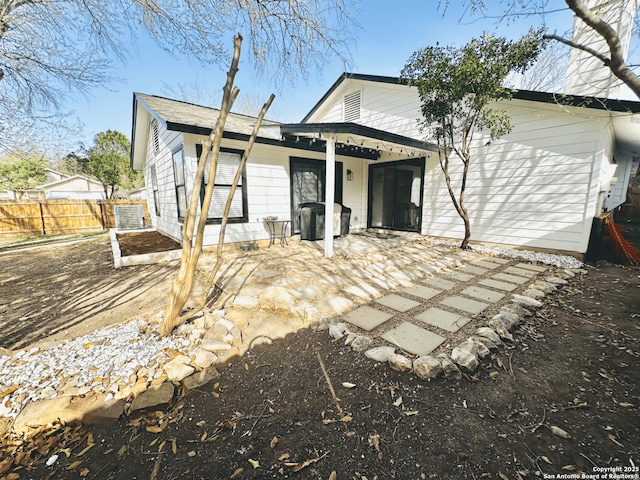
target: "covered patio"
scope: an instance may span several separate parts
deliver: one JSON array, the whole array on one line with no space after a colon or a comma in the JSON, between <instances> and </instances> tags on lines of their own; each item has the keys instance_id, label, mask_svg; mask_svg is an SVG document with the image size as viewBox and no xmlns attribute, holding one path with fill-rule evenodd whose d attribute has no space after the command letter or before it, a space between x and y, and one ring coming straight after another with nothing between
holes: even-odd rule
<instances>
[{"instance_id":1,"label":"covered patio","mask_svg":"<svg viewBox=\"0 0 640 480\"><path fill-rule=\"evenodd\" d=\"M432 155L439 155L438 146L411 138L353 123L304 123L300 124L280 124L280 130L284 140L297 142L304 141L312 143L319 142L324 143L325 149L325 177L324 182L326 186L324 200L324 205L333 205L336 199L335 178L336 153L357 157L368 162L390 162L418 158L428 158ZM322 241L324 256L330 259L334 254L335 244L334 235L336 234L333 222L324 221L324 241ZM362 179L362 190L368 190ZM365 192L371 198L372 192Z\"/></svg>"}]
</instances>

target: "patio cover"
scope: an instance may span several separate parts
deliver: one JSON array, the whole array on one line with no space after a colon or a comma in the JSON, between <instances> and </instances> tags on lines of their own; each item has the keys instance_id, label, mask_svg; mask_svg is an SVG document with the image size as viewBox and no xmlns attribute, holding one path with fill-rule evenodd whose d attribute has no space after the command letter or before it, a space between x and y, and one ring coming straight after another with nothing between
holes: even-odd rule
<instances>
[{"instance_id":1,"label":"patio cover","mask_svg":"<svg viewBox=\"0 0 640 480\"><path fill-rule=\"evenodd\" d=\"M439 152L438 146L427 142L353 123L302 123L300 124L280 124L280 130L285 140L290 136L296 136L296 141L301 137L323 140L326 144L326 181L325 206L333 205L335 197L334 187L335 183L335 163L336 147L339 143L343 152L346 148L359 156L371 160L379 160L383 152L400 157L425 157ZM333 255L333 243L334 229L333 222L325 221L324 228L324 255L330 259Z\"/></svg>"}]
</instances>

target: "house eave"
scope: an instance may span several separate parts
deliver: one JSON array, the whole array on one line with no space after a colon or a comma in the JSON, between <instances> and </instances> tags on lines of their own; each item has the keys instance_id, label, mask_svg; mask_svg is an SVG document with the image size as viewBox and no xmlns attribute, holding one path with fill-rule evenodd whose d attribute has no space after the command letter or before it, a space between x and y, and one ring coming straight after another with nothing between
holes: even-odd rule
<instances>
[{"instance_id":1,"label":"house eave","mask_svg":"<svg viewBox=\"0 0 640 480\"><path fill-rule=\"evenodd\" d=\"M279 127L284 135L298 135L331 136L343 143L352 141L361 147L376 151L402 152L411 150L419 153L433 152L438 153L439 149L437 145L420 140L358 124L346 122L347 123L315 123L283 124Z\"/></svg>"}]
</instances>

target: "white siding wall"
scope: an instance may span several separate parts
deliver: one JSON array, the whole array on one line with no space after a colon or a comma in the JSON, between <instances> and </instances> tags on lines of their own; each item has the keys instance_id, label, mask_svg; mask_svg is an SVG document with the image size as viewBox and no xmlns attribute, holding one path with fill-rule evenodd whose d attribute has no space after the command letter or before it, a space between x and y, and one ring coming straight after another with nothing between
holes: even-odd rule
<instances>
[{"instance_id":1,"label":"white siding wall","mask_svg":"<svg viewBox=\"0 0 640 480\"><path fill-rule=\"evenodd\" d=\"M160 148L157 154L153 151L152 134L148 136L147 152L145 166L145 182L149 204L149 211L152 225L160 231L177 240L181 241L182 237L181 229L183 225L178 222L177 205L172 158L172 150L178 147L183 142L183 135L178 132L172 132L160 127ZM153 201L153 188L150 174L152 165L155 165L158 185L158 194L160 206L160 215L156 216Z\"/></svg>"},{"instance_id":2,"label":"white siding wall","mask_svg":"<svg viewBox=\"0 0 640 480\"><path fill-rule=\"evenodd\" d=\"M586 251L593 216L599 213L609 188L603 193L601 183L611 177L610 160L614 139L605 115L600 120L596 111L514 100L499 107L508 109L514 128L512 133L486 147L486 139L477 138L471 169L468 175L466 202L471 221L472 240L580 252ZM341 121L342 103L345 95L361 87L362 109L361 124L418 139L424 139L417 122L420 117L418 90L384 83L347 81L332 98L335 103L319 109L310 122ZM422 234L454 238L463 238L463 224L453 207L435 154L431 154L426 163ZM458 158L452 157L454 184L456 175L462 170Z\"/></svg>"},{"instance_id":3,"label":"white siding wall","mask_svg":"<svg viewBox=\"0 0 640 480\"><path fill-rule=\"evenodd\" d=\"M361 89L361 119L356 122L374 128L414 138L422 138L418 126L418 122L421 117L418 94L416 89L410 89L404 86L383 83L365 82L358 82L350 80L335 94L336 103L318 111L309 121L314 122L343 122L343 112L344 96Z\"/></svg>"},{"instance_id":4,"label":"white siding wall","mask_svg":"<svg viewBox=\"0 0 640 480\"><path fill-rule=\"evenodd\" d=\"M225 242L244 242L264 239L268 239L268 232L262 218L269 216L277 216L281 218L291 218L289 165L291 156L309 158L324 161L324 154L295 149L288 149L255 143L246 167L247 175L248 223L231 223L226 226ZM344 204L352 209L352 228L364 228L366 224L366 196L362 196L366 189L366 168L364 162L338 156L335 160L343 162L343 172ZM190 198L194 175L197 167L196 144L203 142L204 138L194 135L185 134L184 159L187 172L187 198ZM218 243L220 225L206 225L204 245L214 245ZM169 223L161 223L159 218L157 224L159 229L168 233L179 231L182 226L176 227L177 216L174 212L173 216L165 215ZM222 147L244 150L246 145L243 141L224 140ZM354 171L354 181L349 182L345 179L347 169ZM173 174L169 149L168 163L169 173ZM175 193L173 194L171 208L176 209Z\"/></svg>"},{"instance_id":5,"label":"white siding wall","mask_svg":"<svg viewBox=\"0 0 640 480\"><path fill-rule=\"evenodd\" d=\"M544 106L514 101L508 108L514 127L512 133L486 147L486 139L477 139L468 178L466 202L471 221L472 240L581 252L586 252L593 213L593 197L594 168L599 168L600 160L595 158L602 149L606 122L570 115ZM451 204L437 159L434 154L427 162L423 224L423 234L457 238L463 237L463 224ZM452 156L454 185L459 186L460 161Z\"/></svg>"}]
</instances>

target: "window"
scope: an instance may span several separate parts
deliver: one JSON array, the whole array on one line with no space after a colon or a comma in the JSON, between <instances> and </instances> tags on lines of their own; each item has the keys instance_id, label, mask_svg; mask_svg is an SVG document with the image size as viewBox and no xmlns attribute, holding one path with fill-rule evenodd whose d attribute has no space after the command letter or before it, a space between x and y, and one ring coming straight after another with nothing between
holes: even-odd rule
<instances>
[{"instance_id":1,"label":"window","mask_svg":"<svg viewBox=\"0 0 640 480\"><path fill-rule=\"evenodd\" d=\"M157 120L154 119L151 124L152 135L152 139L153 143L154 153L159 153L160 148L159 133L159 129L158 125Z\"/></svg>"},{"instance_id":2,"label":"window","mask_svg":"<svg viewBox=\"0 0 640 480\"><path fill-rule=\"evenodd\" d=\"M207 223L220 224L223 216L225 207L232 185L244 151L228 149L221 149L219 153L218 162L215 177L215 182L211 201L208 212ZM228 219L228 223L244 223L248 221L246 170L243 170L237 187L233 195L231 206ZM211 154L209 154L204 174L203 186L201 192L201 203L203 200L206 186L209 182L209 171L211 159ZM202 149L202 145L197 145L197 155L199 159Z\"/></svg>"},{"instance_id":3,"label":"window","mask_svg":"<svg viewBox=\"0 0 640 480\"><path fill-rule=\"evenodd\" d=\"M351 122L356 121L360 119L361 107L361 94L359 90L350 94L344 96L344 109L343 116L345 122Z\"/></svg>"},{"instance_id":4,"label":"window","mask_svg":"<svg viewBox=\"0 0 640 480\"><path fill-rule=\"evenodd\" d=\"M160 217L160 212L159 195L157 177L156 169L156 165L152 165L151 168L150 173L153 192L153 196L154 206L156 216Z\"/></svg>"},{"instance_id":5,"label":"window","mask_svg":"<svg viewBox=\"0 0 640 480\"><path fill-rule=\"evenodd\" d=\"M186 214L187 204L183 155L182 145L172 153L174 174L176 195L178 216L179 219L184 219Z\"/></svg>"}]
</instances>

